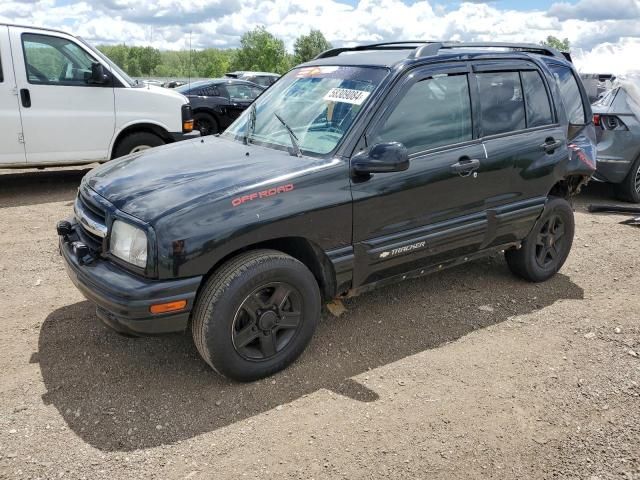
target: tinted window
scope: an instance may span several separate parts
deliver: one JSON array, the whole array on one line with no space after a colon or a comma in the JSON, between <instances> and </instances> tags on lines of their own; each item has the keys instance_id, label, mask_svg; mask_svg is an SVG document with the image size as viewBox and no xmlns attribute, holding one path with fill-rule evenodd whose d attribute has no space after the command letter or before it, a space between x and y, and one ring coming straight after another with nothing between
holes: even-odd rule
<instances>
[{"instance_id":1,"label":"tinted window","mask_svg":"<svg viewBox=\"0 0 640 480\"><path fill-rule=\"evenodd\" d=\"M518 72L494 72L492 73L480 73L476 75L480 97L480 109L483 135L491 135L525 129L525 109L520 80Z\"/></svg>"},{"instance_id":2,"label":"tinted window","mask_svg":"<svg viewBox=\"0 0 640 480\"><path fill-rule=\"evenodd\" d=\"M217 86L213 85L209 85L211 86L203 87L201 95L208 96L220 96Z\"/></svg>"},{"instance_id":3,"label":"tinted window","mask_svg":"<svg viewBox=\"0 0 640 480\"><path fill-rule=\"evenodd\" d=\"M585 124L585 114L581 96L577 81L570 68L553 64L549 65L558 85L569 123L576 124Z\"/></svg>"},{"instance_id":4,"label":"tinted window","mask_svg":"<svg viewBox=\"0 0 640 480\"><path fill-rule=\"evenodd\" d=\"M92 65L96 60L73 42L59 37L31 34L23 34L22 39L28 82L35 84L64 85L87 85L91 75Z\"/></svg>"},{"instance_id":5,"label":"tinted window","mask_svg":"<svg viewBox=\"0 0 640 480\"><path fill-rule=\"evenodd\" d=\"M522 85L526 105L527 123L527 127L534 127L552 124L553 122L552 114L548 96L542 79L538 71L523 71L521 73Z\"/></svg>"},{"instance_id":6,"label":"tinted window","mask_svg":"<svg viewBox=\"0 0 640 480\"><path fill-rule=\"evenodd\" d=\"M3 76L2 64L2 60L0 56L0 83L4 81Z\"/></svg>"},{"instance_id":7,"label":"tinted window","mask_svg":"<svg viewBox=\"0 0 640 480\"><path fill-rule=\"evenodd\" d=\"M472 139L471 111L467 75L444 75L420 81L412 85L378 132L373 143L377 143L397 141L403 143L411 154L416 152L439 146L458 143Z\"/></svg>"},{"instance_id":8,"label":"tinted window","mask_svg":"<svg viewBox=\"0 0 640 480\"><path fill-rule=\"evenodd\" d=\"M241 100L239 101L248 100L254 100L257 96L253 91L253 89L247 85L240 84L238 85L226 85L225 87L228 93L229 98L233 100Z\"/></svg>"}]
</instances>

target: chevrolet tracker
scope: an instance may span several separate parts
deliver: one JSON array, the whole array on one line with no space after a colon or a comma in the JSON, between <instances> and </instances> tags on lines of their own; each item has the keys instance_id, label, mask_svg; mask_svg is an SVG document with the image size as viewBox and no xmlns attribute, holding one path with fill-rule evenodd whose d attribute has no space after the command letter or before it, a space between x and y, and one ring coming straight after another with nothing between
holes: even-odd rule
<instances>
[{"instance_id":1,"label":"chevrolet tracker","mask_svg":"<svg viewBox=\"0 0 640 480\"><path fill-rule=\"evenodd\" d=\"M84 177L76 199L73 219L59 222L60 248L71 280L97 308L97 317L116 330L135 335L191 330L198 351L211 368L228 377L246 382L273 374L295 361L309 342L319 321L323 302L448 267L502 250L513 273L534 283L548 279L562 267L570 251L575 229L570 199L595 171L594 127L587 97L574 68L558 51L537 45L404 42L332 49L287 73L259 97L224 133L135 153L100 166Z\"/></svg>"}]
</instances>

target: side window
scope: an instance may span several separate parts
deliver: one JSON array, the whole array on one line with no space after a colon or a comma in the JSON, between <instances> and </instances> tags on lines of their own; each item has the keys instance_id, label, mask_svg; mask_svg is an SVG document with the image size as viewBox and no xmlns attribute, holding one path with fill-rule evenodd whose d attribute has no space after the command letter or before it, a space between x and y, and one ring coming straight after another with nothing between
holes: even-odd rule
<instances>
[{"instance_id":1,"label":"side window","mask_svg":"<svg viewBox=\"0 0 640 480\"><path fill-rule=\"evenodd\" d=\"M262 93L262 89L257 88L255 87L251 87L251 99L255 99L256 98Z\"/></svg>"},{"instance_id":2,"label":"side window","mask_svg":"<svg viewBox=\"0 0 640 480\"><path fill-rule=\"evenodd\" d=\"M225 85L231 99L242 100L251 100L251 92L250 88L246 85L239 84L241 85Z\"/></svg>"},{"instance_id":3,"label":"side window","mask_svg":"<svg viewBox=\"0 0 640 480\"><path fill-rule=\"evenodd\" d=\"M91 75L92 64L96 61L76 44L68 40L53 36L24 33L22 37L22 41L28 82L34 84L59 85L87 85Z\"/></svg>"},{"instance_id":4,"label":"side window","mask_svg":"<svg viewBox=\"0 0 640 480\"><path fill-rule=\"evenodd\" d=\"M561 97L565 107L568 120L570 124L586 124L585 112L579 88L576 79L569 67L553 64L548 64L556 80L560 91Z\"/></svg>"},{"instance_id":5,"label":"side window","mask_svg":"<svg viewBox=\"0 0 640 480\"><path fill-rule=\"evenodd\" d=\"M372 144L395 141L404 144L409 153L413 153L440 146L458 143L472 139L471 109L468 82L466 74L459 75L440 75L420 81L412 85L379 130L374 136Z\"/></svg>"},{"instance_id":6,"label":"side window","mask_svg":"<svg viewBox=\"0 0 640 480\"><path fill-rule=\"evenodd\" d=\"M542 79L538 71L521 71L522 86L526 105L527 123L528 128L553 124L553 118L548 96Z\"/></svg>"},{"instance_id":7,"label":"side window","mask_svg":"<svg viewBox=\"0 0 640 480\"><path fill-rule=\"evenodd\" d=\"M494 72L490 73L476 73L480 98L480 109L482 128L484 136L515 131L526 128L525 119L525 106L518 72Z\"/></svg>"},{"instance_id":8,"label":"side window","mask_svg":"<svg viewBox=\"0 0 640 480\"><path fill-rule=\"evenodd\" d=\"M0 55L0 83L3 83L4 81L3 74L2 63L2 59Z\"/></svg>"}]
</instances>

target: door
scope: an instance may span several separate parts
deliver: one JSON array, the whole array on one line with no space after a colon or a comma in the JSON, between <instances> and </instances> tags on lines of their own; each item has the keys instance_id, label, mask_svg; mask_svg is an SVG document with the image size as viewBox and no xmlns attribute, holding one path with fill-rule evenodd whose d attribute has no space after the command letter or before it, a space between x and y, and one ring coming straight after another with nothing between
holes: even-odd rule
<instances>
[{"instance_id":1,"label":"door","mask_svg":"<svg viewBox=\"0 0 640 480\"><path fill-rule=\"evenodd\" d=\"M0 25L0 150L0 166L17 166L26 164L26 159L23 139L17 88L15 83L11 51L9 41L8 27Z\"/></svg>"},{"instance_id":2,"label":"door","mask_svg":"<svg viewBox=\"0 0 640 480\"><path fill-rule=\"evenodd\" d=\"M238 118L241 113L253 102L262 91L260 88L259 88L244 84L227 84L222 87L226 90L230 103L227 109L228 115L232 121Z\"/></svg>"},{"instance_id":3,"label":"door","mask_svg":"<svg viewBox=\"0 0 640 480\"><path fill-rule=\"evenodd\" d=\"M111 80L99 85L91 82L92 65L101 63L75 39L59 34L43 34L38 31L11 27L10 31L15 65L16 79L20 93L23 126L27 163L36 165L87 162L106 160L110 143L114 132L115 116L113 86Z\"/></svg>"},{"instance_id":4,"label":"door","mask_svg":"<svg viewBox=\"0 0 640 480\"><path fill-rule=\"evenodd\" d=\"M352 189L354 201L354 244L356 259L354 286L381 280L386 277L477 252L485 242L488 230L487 209L503 203L510 184L511 169L487 157L478 135L472 107L476 95L470 87L468 65L448 68L432 67L411 74L399 85L373 121L365 136L368 147L383 142L401 142L409 150L410 164L408 171L376 174L366 178L352 177Z\"/></svg>"},{"instance_id":5,"label":"door","mask_svg":"<svg viewBox=\"0 0 640 480\"><path fill-rule=\"evenodd\" d=\"M542 211L549 191L561 175L560 169L566 164L567 156L565 129L555 120L547 88L540 72L533 63L525 63L513 70L496 70L496 62L487 65L479 64L474 65L474 75L479 93L480 128L487 155L492 161L512 169L511 188L504 192L509 195L504 205L492 211L494 235L489 244L502 244L520 240L526 236Z\"/></svg>"}]
</instances>

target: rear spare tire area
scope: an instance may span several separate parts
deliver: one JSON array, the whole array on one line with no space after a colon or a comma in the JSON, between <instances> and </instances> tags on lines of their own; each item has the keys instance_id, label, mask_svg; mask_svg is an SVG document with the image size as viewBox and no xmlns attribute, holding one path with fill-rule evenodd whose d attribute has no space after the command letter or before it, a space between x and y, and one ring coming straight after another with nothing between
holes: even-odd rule
<instances>
[{"instance_id":1,"label":"rear spare tire area","mask_svg":"<svg viewBox=\"0 0 640 480\"><path fill-rule=\"evenodd\" d=\"M575 228L574 214L571 205L563 198L550 196L542 215L519 249L513 249L505 251L505 257L509 267L514 274L532 282L539 282L547 280L558 272L565 262L571 249Z\"/></svg>"},{"instance_id":2,"label":"rear spare tire area","mask_svg":"<svg viewBox=\"0 0 640 480\"><path fill-rule=\"evenodd\" d=\"M157 135L149 132L136 132L128 134L119 141L114 151L113 158L121 157L129 154L134 153L165 144L165 141Z\"/></svg>"},{"instance_id":3,"label":"rear spare tire area","mask_svg":"<svg viewBox=\"0 0 640 480\"><path fill-rule=\"evenodd\" d=\"M192 316L192 335L198 351L204 360L217 372L229 378L240 381L251 381L265 377L283 369L297 359L310 341L319 321L321 309L321 297L317 281L309 269L301 262L290 256L276 250L256 250L241 254L222 265L208 280L199 293Z\"/></svg>"}]
</instances>

